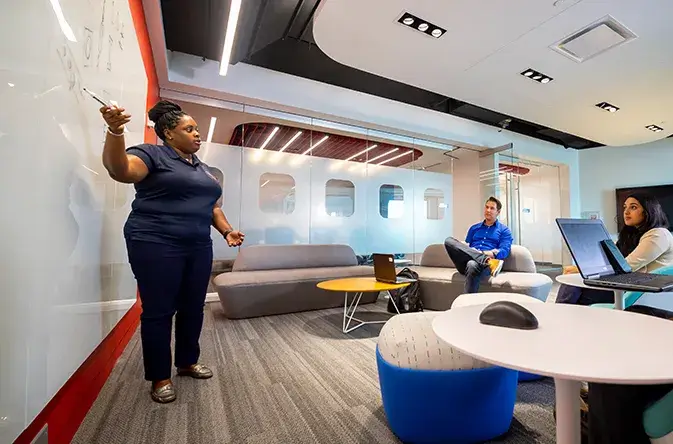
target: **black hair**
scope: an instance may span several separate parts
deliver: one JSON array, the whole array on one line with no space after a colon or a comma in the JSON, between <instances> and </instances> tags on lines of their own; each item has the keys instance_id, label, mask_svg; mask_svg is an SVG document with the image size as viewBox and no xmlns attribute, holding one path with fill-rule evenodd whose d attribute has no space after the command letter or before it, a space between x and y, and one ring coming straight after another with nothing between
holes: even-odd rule
<instances>
[{"instance_id":1,"label":"black hair","mask_svg":"<svg viewBox=\"0 0 673 444\"><path fill-rule=\"evenodd\" d=\"M627 226L625 223L619 233L618 240L616 245L624 256L628 256L637 246L643 234L648 231L654 228L669 228L669 221L659 201L653 196L641 193L629 194L625 200L629 198L635 199L642 206L644 219L642 224L637 227Z\"/></svg>"},{"instance_id":2,"label":"black hair","mask_svg":"<svg viewBox=\"0 0 673 444\"><path fill-rule=\"evenodd\" d=\"M180 106L170 101L162 100L155 104L152 109L149 110L148 115L149 119L155 124L154 127L155 132L159 138L165 142L165 136L164 132L166 129L171 130L175 128L179 122L180 118L185 115Z\"/></svg>"},{"instance_id":3,"label":"black hair","mask_svg":"<svg viewBox=\"0 0 673 444\"><path fill-rule=\"evenodd\" d=\"M488 198L486 202L494 202L498 211L501 211L502 207L502 203L496 198L493 196L492 196Z\"/></svg>"}]
</instances>

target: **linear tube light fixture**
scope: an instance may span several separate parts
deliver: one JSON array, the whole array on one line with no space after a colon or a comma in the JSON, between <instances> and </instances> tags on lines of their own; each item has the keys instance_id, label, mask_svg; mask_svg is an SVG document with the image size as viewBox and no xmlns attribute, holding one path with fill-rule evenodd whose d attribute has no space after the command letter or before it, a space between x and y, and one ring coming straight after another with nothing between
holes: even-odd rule
<instances>
[{"instance_id":1,"label":"linear tube light fixture","mask_svg":"<svg viewBox=\"0 0 673 444\"><path fill-rule=\"evenodd\" d=\"M364 154L377 147L377 145L376 144L360 152L345 159L345 161L349 161L354 159L358 157L363 154Z\"/></svg>"},{"instance_id":2,"label":"linear tube light fixture","mask_svg":"<svg viewBox=\"0 0 673 444\"><path fill-rule=\"evenodd\" d=\"M219 73L222 76L226 76L228 69L234 42L236 29L240 12L242 0L231 0L230 4L230 8L223 47Z\"/></svg>"},{"instance_id":3,"label":"linear tube light fixture","mask_svg":"<svg viewBox=\"0 0 673 444\"><path fill-rule=\"evenodd\" d=\"M370 163L386 156L395 152L399 150L399 148L395 148L385 153L375 157L363 163Z\"/></svg>"},{"instance_id":4,"label":"linear tube light fixture","mask_svg":"<svg viewBox=\"0 0 673 444\"><path fill-rule=\"evenodd\" d=\"M271 133L263 143L260 147L259 149L262 150L265 148L275 135L278 132L279 128L277 125L272 131Z\"/></svg>"},{"instance_id":5,"label":"linear tube light fixture","mask_svg":"<svg viewBox=\"0 0 673 444\"><path fill-rule=\"evenodd\" d=\"M212 140L217 119L216 117L211 117L206 141L209 143L213 141Z\"/></svg>"},{"instance_id":6,"label":"linear tube light fixture","mask_svg":"<svg viewBox=\"0 0 673 444\"><path fill-rule=\"evenodd\" d=\"M308 149L306 151L302 153L302 156L307 154L324 142L329 138L329 135L325 135L323 138L313 145Z\"/></svg>"},{"instance_id":7,"label":"linear tube light fixture","mask_svg":"<svg viewBox=\"0 0 673 444\"><path fill-rule=\"evenodd\" d=\"M302 133L302 131L298 131L279 151L280 152L282 152L286 150Z\"/></svg>"},{"instance_id":8,"label":"linear tube light fixture","mask_svg":"<svg viewBox=\"0 0 673 444\"><path fill-rule=\"evenodd\" d=\"M378 165L384 165L384 164L402 157L412 153L414 151L408 151L403 153L378 163Z\"/></svg>"}]
</instances>

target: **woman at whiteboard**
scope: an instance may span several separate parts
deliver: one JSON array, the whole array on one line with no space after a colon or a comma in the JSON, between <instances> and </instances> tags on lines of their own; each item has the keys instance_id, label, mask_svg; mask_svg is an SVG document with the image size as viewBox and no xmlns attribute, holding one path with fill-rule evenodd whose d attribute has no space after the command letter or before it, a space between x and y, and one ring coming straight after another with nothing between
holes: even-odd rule
<instances>
[{"instance_id":1,"label":"woman at whiteboard","mask_svg":"<svg viewBox=\"0 0 673 444\"><path fill-rule=\"evenodd\" d=\"M213 252L210 225L214 226L226 240L229 246L240 246L244 239L243 233L233 229L221 209L216 203L222 193L221 185L196 155L201 143L198 126L192 117L183 112L178 105L167 101L159 101L149 112L149 119L155 123L155 132L164 145L143 144L125 149L124 128L131 118L122 107L102 107L100 111L108 127L103 153L103 164L113 179L122 183L133 183L137 193L124 229L130 265L137 281L142 304L141 329L145 379L152 382L151 396L156 402L165 403L177 399L171 379L171 344L172 318L175 313L175 363L177 374L204 380L213 376L212 371L198 361L200 352L199 341L203 321L205 297L212 267Z\"/></svg>"}]
</instances>

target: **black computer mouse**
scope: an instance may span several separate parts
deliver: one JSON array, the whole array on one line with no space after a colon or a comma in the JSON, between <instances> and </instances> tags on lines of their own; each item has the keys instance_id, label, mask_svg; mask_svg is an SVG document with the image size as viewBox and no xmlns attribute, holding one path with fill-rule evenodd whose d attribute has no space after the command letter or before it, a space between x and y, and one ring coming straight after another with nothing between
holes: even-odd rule
<instances>
[{"instance_id":1,"label":"black computer mouse","mask_svg":"<svg viewBox=\"0 0 673 444\"><path fill-rule=\"evenodd\" d=\"M481 323L500 327L530 330L538 328L538 321L534 314L524 307L516 303L509 301L496 301L485 307L480 314L479 319Z\"/></svg>"}]
</instances>

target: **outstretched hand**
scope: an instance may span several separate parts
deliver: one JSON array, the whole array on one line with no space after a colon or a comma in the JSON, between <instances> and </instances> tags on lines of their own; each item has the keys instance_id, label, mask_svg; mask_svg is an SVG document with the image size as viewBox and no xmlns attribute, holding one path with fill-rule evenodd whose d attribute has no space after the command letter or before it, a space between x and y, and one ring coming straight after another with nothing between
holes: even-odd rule
<instances>
[{"instance_id":1,"label":"outstretched hand","mask_svg":"<svg viewBox=\"0 0 673 444\"><path fill-rule=\"evenodd\" d=\"M110 107L105 107L100 108L101 115L112 132L122 132L125 124L129 122L131 117L130 115L124 113L125 109L116 106Z\"/></svg>"},{"instance_id":2,"label":"outstretched hand","mask_svg":"<svg viewBox=\"0 0 673 444\"><path fill-rule=\"evenodd\" d=\"M226 240L228 244L228 246L232 247L239 246L243 243L245 235L241 232L237 230L228 233L226 237Z\"/></svg>"}]
</instances>

